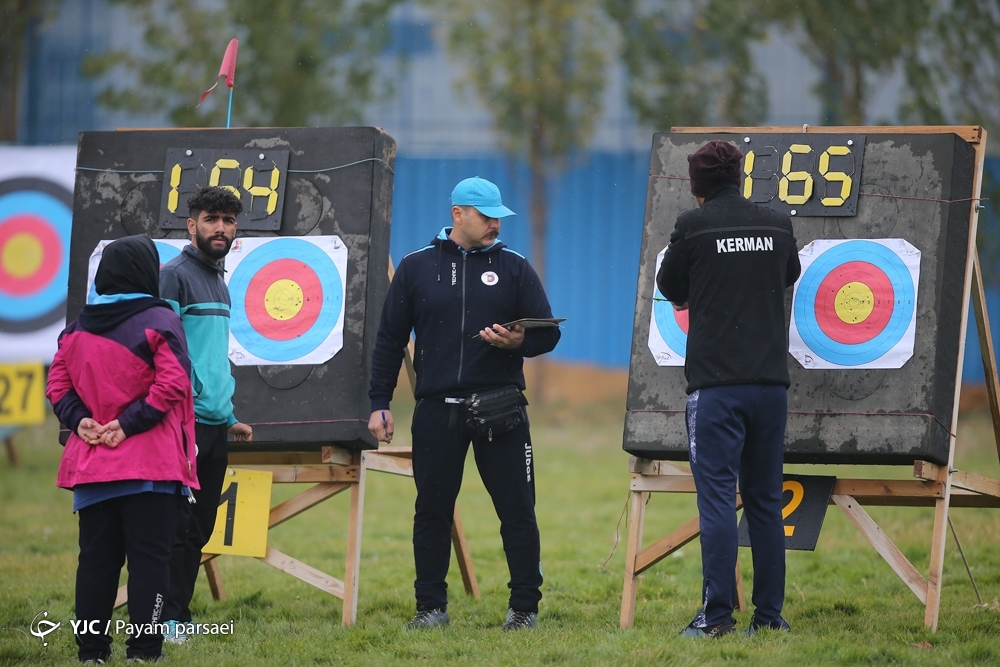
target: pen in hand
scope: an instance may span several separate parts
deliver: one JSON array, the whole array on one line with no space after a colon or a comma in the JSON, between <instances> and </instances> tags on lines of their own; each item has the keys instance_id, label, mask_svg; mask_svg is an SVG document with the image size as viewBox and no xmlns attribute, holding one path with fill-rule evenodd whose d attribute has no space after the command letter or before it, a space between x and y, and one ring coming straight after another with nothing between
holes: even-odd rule
<instances>
[{"instance_id":1,"label":"pen in hand","mask_svg":"<svg viewBox=\"0 0 1000 667\"><path fill-rule=\"evenodd\" d=\"M381 415L383 423L383 428L385 437L388 439L388 434L386 417L385 412L386 411L382 410Z\"/></svg>"}]
</instances>

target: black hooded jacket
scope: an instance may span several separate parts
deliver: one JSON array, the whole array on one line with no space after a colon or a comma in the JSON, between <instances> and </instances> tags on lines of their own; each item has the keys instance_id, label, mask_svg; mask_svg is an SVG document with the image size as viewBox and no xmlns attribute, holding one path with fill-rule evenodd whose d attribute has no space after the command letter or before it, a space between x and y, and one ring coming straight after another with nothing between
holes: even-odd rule
<instances>
[{"instance_id":1,"label":"black hooded jacket","mask_svg":"<svg viewBox=\"0 0 1000 667\"><path fill-rule=\"evenodd\" d=\"M442 398L467 395L476 390L513 384L524 390L523 359L552 351L561 336L557 327L528 329L521 347L514 350L498 349L473 336L486 327L523 318L551 318L551 309L539 278L525 258L498 241L488 248L466 251L447 237L450 229L446 228L427 246L404 257L394 275L383 309L373 356L370 395L372 411L388 409L411 330L415 332L415 368L417 380L416 398Z\"/></svg>"},{"instance_id":2,"label":"black hooded jacket","mask_svg":"<svg viewBox=\"0 0 1000 667\"><path fill-rule=\"evenodd\" d=\"M87 331L98 334L108 331L140 312L153 307L171 307L159 297L159 256L153 241L146 235L135 235L118 239L104 248L95 278L95 289L98 294L108 296L128 294L145 294L150 296L109 303L85 305L78 318L79 325Z\"/></svg>"},{"instance_id":3,"label":"black hooded jacket","mask_svg":"<svg viewBox=\"0 0 1000 667\"><path fill-rule=\"evenodd\" d=\"M794 284L800 273L796 242L789 216L751 202L741 196L736 185L728 185L710 193L703 206L679 215L656 280L657 286L667 299L676 304L688 303L690 312L685 367L688 394L703 387L731 384L779 384L789 387L787 330L784 304L786 288Z\"/></svg>"}]
</instances>

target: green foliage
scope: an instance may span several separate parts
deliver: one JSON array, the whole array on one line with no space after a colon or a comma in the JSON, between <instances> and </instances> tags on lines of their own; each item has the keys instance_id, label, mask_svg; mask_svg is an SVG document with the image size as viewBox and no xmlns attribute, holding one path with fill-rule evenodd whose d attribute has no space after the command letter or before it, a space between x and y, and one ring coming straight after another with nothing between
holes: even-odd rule
<instances>
[{"instance_id":1,"label":"green foliage","mask_svg":"<svg viewBox=\"0 0 1000 667\"><path fill-rule=\"evenodd\" d=\"M235 124L246 126L307 126L358 121L365 106L381 92L376 76L376 57L388 40L387 14L398 0L223 0L216 4L192 0L112 0L130 7L144 29L142 46L125 51L105 53L87 60L86 69L91 76L109 75L110 84L102 90L99 101L112 108L136 112L165 112L176 126L218 126L225 121L228 89L221 85L201 108L196 108L200 94L214 82L227 44L233 37L240 39L233 112Z\"/></svg>"},{"instance_id":2,"label":"green foliage","mask_svg":"<svg viewBox=\"0 0 1000 667\"><path fill-rule=\"evenodd\" d=\"M532 232L532 263L542 280L545 276L545 243L548 215L547 197L548 177L563 166L570 153L584 149L599 115L608 62L615 44L613 27L598 0L498 0L485 3L474 0L430 0L446 26L449 51L464 68L463 87L472 90L491 115L500 144L507 153L525 159L531 176L530 221Z\"/></svg>"},{"instance_id":3,"label":"green foliage","mask_svg":"<svg viewBox=\"0 0 1000 667\"><path fill-rule=\"evenodd\" d=\"M464 69L463 85L474 91L492 116L502 145L508 153L546 162L562 158L587 140L601 109L600 96L604 88L605 72L610 54L609 24L595 0L507 0L485 3L474 0L439 0L434 3L446 25L449 50Z\"/></svg>"},{"instance_id":4,"label":"green foliage","mask_svg":"<svg viewBox=\"0 0 1000 667\"><path fill-rule=\"evenodd\" d=\"M22 77L27 63L26 49L28 32L32 27L37 27L41 22L55 14L62 0L0 0L0 82L0 142L17 140Z\"/></svg>"},{"instance_id":5,"label":"green foliage","mask_svg":"<svg viewBox=\"0 0 1000 667\"><path fill-rule=\"evenodd\" d=\"M901 114L904 120L931 123L953 122L984 125L992 130L1000 131L1000 0L948 0L932 3L932 11L922 33L908 46L905 61L908 88Z\"/></svg>"},{"instance_id":6,"label":"green foliage","mask_svg":"<svg viewBox=\"0 0 1000 667\"><path fill-rule=\"evenodd\" d=\"M891 73L901 62L901 58L918 47L935 7L940 4L935 0L843 0L837 3L820 0L756 0L754 10L760 18L800 35L799 48L822 75L814 91L823 106L824 124L837 125L863 125L866 121L866 111L874 76Z\"/></svg>"},{"instance_id":7,"label":"green foliage","mask_svg":"<svg viewBox=\"0 0 1000 667\"><path fill-rule=\"evenodd\" d=\"M754 68L750 48L753 42L763 39L765 25L754 3L740 0L666 0L659 2L646 2L642 0L605 0L605 8L622 32L622 57L630 75L629 100L640 120L662 131L676 125L710 125L719 124L752 125L760 123L766 114L766 93L763 78Z\"/></svg>"}]
</instances>

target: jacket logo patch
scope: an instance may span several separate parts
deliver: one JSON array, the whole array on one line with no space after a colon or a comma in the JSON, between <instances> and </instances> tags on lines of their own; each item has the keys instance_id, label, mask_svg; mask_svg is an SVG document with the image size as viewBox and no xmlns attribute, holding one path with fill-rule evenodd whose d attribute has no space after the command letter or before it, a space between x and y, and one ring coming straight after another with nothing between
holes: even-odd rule
<instances>
[{"instance_id":1,"label":"jacket logo patch","mask_svg":"<svg viewBox=\"0 0 1000 667\"><path fill-rule=\"evenodd\" d=\"M451 264L451 285L454 286L457 284L457 265L454 261Z\"/></svg>"},{"instance_id":2,"label":"jacket logo patch","mask_svg":"<svg viewBox=\"0 0 1000 667\"><path fill-rule=\"evenodd\" d=\"M484 284L490 286L496 285L499 280L498 276L494 271L489 271L482 274L481 279Z\"/></svg>"},{"instance_id":3,"label":"jacket logo patch","mask_svg":"<svg viewBox=\"0 0 1000 667\"><path fill-rule=\"evenodd\" d=\"M716 240L717 246L717 254L726 253L756 251L773 251L773 237L755 237L735 238L731 237Z\"/></svg>"}]
</instances>

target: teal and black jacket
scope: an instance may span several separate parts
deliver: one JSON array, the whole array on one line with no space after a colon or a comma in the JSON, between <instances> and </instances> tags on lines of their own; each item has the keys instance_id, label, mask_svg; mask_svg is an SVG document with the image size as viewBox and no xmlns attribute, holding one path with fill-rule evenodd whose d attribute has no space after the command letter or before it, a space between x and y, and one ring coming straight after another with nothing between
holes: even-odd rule
<instances>
[{"instance_id":1,"label":"teal and black jacket","mask_svg":"<svg viewBox=\"0 0 1000 667\"><path fill-rule=\"evenodd\" d=\"M222 266L206 260L194 245L184 246L181 253L162 267L160 273L160 295L181 317L187 341L192 370L191 375L196 421L207 424L232 426L238 421L233 414L233 398L235 386L228 357L231 301Z\"/></svg>"}]
</instances>

